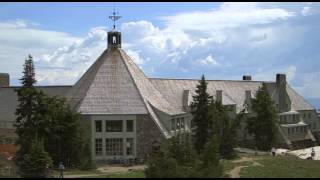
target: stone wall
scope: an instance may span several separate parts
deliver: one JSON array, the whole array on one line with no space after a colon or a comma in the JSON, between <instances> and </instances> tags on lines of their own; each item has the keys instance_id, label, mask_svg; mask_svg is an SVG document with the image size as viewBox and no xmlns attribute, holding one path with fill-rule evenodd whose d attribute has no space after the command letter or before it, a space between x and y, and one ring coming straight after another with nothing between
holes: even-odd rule
<instances>
[{"instance_id":1,"label":"stone wall","mask_svg":"<svg viewBox=\"0 0 320 180\"><path fill-rule=\"evenodd\" d=\"M150 115L137 115L136 129L137 131L137 158L145 159L147 158L149 153L151 152L153 145L160 143L165 139L164 135L162 134L161 133L159 129L155 123L151 118Z\"/></svg>"}]
</instances>

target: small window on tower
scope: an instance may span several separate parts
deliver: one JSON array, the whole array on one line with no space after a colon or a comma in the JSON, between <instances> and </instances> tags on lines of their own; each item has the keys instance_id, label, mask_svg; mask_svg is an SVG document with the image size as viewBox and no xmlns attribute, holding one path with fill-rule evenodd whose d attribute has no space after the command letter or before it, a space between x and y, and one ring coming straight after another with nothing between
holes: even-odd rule
<instances>
[{"instance_id":1,"label":"small window on tower","mask_svg":"<svg viewBox=\"0 0 320 180\"><path fill-rule=\"evenodd\" d=\"M112 40L113 38L113 44L116 44L116 36L113 36Z\"/></svg>"}]
</instances>

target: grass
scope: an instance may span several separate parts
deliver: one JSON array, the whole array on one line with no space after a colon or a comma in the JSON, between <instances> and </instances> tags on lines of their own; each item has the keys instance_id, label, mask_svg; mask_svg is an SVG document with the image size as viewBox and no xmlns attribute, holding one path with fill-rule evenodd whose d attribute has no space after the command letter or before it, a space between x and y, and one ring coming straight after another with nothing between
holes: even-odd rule
<instances>
[{"instance_id":1,"label":"grass","mask_svg":"<svg viewBox=\"0 0 320 180\"><path fill-rule=\"evenodd\" d=\"M95 169L91 170L87 170L71 169L66 169L68 170L64 171L64 175L72 175L76 174L78 175L93 174L101 174L103 173ZM60 174L58 170L54 170L52 174L52 175L56 177L56 176L60 176L58 175Z\"/></svg>"},{"instance_id":2,"label":"grass","mask_svg":"<svg viewBox=\"0 0 320 180\"><path fill-rule=\"evenodd\" d=\"M298 158L293 156L278 156L274 157L270 156L262 156L262 159L254 160L264 166L250 166L243 169L240 173L240 178L277 178L275 177L282 178L311 178L320 177L320 161L304 160Z\"/></svg>"},{"instance_id":3,"label":"grass","mask_svg":"<svg viewBox=\"0 0 320 180\"><path fill-rule=\"evenodd\" d=\"M125 172L117 173L113 173L103 174L95 176L86 176L81 178L145 178L145 174L143 170L134 170L136 171Z\"/></svg>"}]
</instances>

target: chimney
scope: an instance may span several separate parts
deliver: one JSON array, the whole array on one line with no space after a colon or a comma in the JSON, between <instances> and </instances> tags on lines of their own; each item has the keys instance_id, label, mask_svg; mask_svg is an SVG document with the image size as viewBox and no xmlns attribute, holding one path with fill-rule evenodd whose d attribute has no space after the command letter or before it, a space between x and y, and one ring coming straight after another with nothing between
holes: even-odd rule
<instances>
[{"instance_id":1,"label":"chimney","mask_svg":"<svg viewBox=\"0 0 320 180\"><path fill-rule=\"evenodd\" d=\"M291 108L291 102L287 93L286 88L286 83L287 85L286 79L286 75L284 74L277 74L276 77L276 87L278 91L278 110L281 112L285 112L290 110Z\"/></svg>"},{"instance_id":2,"label":"chimney","mask_svg":"<svg viewBox=\"0 0 320 180\"><path fill-rule=\"evenodd\" d=\"M222 90L216 90L216 101L220 101L222 104Z\"/></svg>"},{"instance_id":3,"label":"chimney","mask_svg":"<svg viewBox=\"0 0 320 180\"><path fill-rule=\"evenodd\" d=\"M246 80L251 81L252 79L250 75L243 75L243 80Z\"/></svg>"},{"instance_id":4,"label":"chimney","mask_svg":"<svg viewBox=\"0 0 320 180\"><path fill-rule=\"evenodd\" d=\"M285 88L286 82L286 75L284 74L277 74L276 77L276 83L277 87L279 87L284 86Z\"/></svg>"},{"instance_id":5,"label":"chimney","mask_svg":"<svg viewBox=\"0 0 320 180\"><path fill-rule=\"evenodd\" d=\"M10 83L10 77L8 73L0 73L0 88L3 87L9 87Z\"/></svg>"}]
</instances>

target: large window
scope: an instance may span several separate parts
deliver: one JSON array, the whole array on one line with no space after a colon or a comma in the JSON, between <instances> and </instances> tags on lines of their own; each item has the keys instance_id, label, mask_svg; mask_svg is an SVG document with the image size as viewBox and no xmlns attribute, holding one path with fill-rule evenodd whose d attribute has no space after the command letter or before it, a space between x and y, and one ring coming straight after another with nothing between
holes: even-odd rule
<instances>
[{"instance_id":1,"label":"large window","mask_svg":"<svg viewBox=\"0 0 320 180\"><path fill-rule=\"evenodd\" d=\"M127 138L126 141L126 155L133 155L133 149L134 145L133 142L133 138Z\"/></svg>"},{"instance_id":2,"label":"large window","mask_svg":"<svg viewBox=\"0 0 320 180\"><path fill-rule=\"evenodd\" d=\"M95 139L95 154L98 155L102 155L102 140L100 137L99 139Z\"/></svg>"},{"instance_id":3,"label":"large window","mask_svg":"<svg viewBox=\"0 0 320 180\"><path fill-rule=\"evenodd\" d=\"M133 132L134 130L134 121L132 120L127 120L126 122L127 132Z\"/></svg>"},{"instance_id":4,"label":"large window","mask_svg":"<svg viewBox=\"0 0 320 180\"><path fill-rule=\"evenodd\" d=\"M177 125L176 129L179 130L180 128L180 118L177 118L176 121L176 127Z\"/></svg>"},{"instance_id":5,"label":"large window","mask_svg":"<svg viewBox=\"0 0 320 180\"><path fill-rule=\"evenodd\" d=\"M174 130L172 131L176 130L176 123L175 119L171 119L171 130Z\"/></svg>"},{"instance_id":6,"label":"large window","mask_svg":"<svg viewBox=\"0 0 320 180\"><path fill-rule=\"evenodd\" d=\"M96 122L95 120L95 126L96 132L102 132L102 121L101 120L97 120Z\"/></svg>"},{"instance_id":7,"label":"large window","mask_svg":"<svg viewBox=\"0 0 320 180\"><path fill-rule=\"evenodd\" d=\"M123 155L123 139L121 138L107 138L106 141L106 155L110 156Z\"/></svg>"},{"instance_id":8,"label":"large window","mask_svg":"<svg viewBox=\"0 0 320 180\"><path fill-rule=\"evenodd\" d=\"M106 123L106 132L122 132L122 120L107 120Z\"/></svg>"},{"instance_id":9,"label":"large window","mask_svg":"<svg viewBox=\"0 0 320 180\"><path fill-rule=\"evenodd\" d=\"M180 121L180 123L181 129L185 129L185 124L184 117L182 117Z\"/></svg>"}]
</instances>

